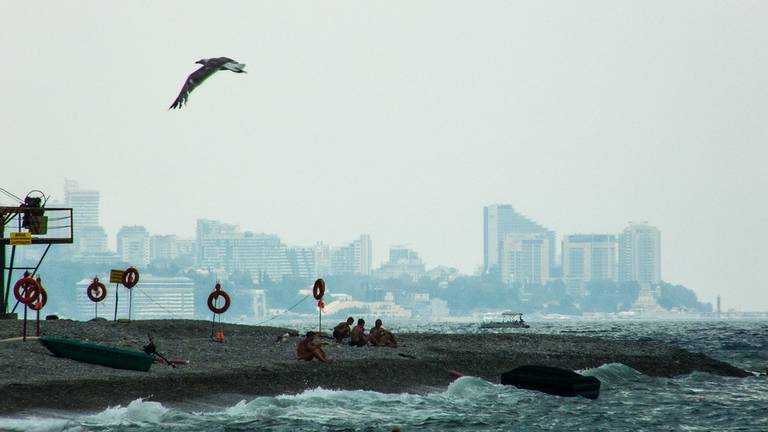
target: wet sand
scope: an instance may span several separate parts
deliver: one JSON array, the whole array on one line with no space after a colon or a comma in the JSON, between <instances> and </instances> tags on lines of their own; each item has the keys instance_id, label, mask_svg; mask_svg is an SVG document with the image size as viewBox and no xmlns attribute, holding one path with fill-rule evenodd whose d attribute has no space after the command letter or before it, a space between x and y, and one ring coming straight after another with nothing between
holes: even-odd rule
<instances>
[{"instance_id":1,"label":"wet sand","mask_svg":"<svg viewBox=\"0 0 768 432\"><path fill-rule=\"evenodd\" d=\"M500 373L524 364L536 364L583 369L615 362L627 365L647 375L669 377L698 371L727 376L742 377L751 374L721 361L653 341L604 340L590 337L520 333L471 335L419 334L397 334L399 348L352 347L331 342L324 348L332 363L300 362L295 359L296 336L281 337L291 329L224 324L225 342L211 341L211 322L187 320L157 320L126 323L58 320L41 322L41 334L85 340L138 351L147 343L147 333L152 332L159 351L170 358L189 360L190 364L173 368L157 363L147 372L121 370L55 357L36 340L0 342L0 414L30 413L38 409L97 410L145 397L168 405L191 404L217 395L237 397L294 393L313 388L421 393L445 388L454 379L447 372L453 369L498 383ZM0 340L21 336L21 321L0 321Z\"/></svg>"}]
</instances>

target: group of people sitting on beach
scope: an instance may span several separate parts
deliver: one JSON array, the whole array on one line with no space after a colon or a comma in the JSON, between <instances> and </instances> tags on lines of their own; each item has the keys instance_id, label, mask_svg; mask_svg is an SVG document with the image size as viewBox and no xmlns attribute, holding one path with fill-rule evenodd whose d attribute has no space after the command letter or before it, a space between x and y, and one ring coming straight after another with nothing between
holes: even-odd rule
<instances>
[{"instance_id":1,"label":"group of people sitting on beach","mask_svg":"<svg viewBox=\"0 0 768 432\"><path fill-rule=\"evenodd\" d=\"M368 345L373 346L379 346L396 347L397 343L392 333L382 327L382 319L377 319L374 326L366 336L365 331L365 319L358 319L357 324L354 328L351 327L354 322L354 317L348 317L346 321L340 323L334 328L333 337L337 343L343 343L346 338L349 338L349 345L359 347Z\"/></svg>"},{"instance_id":2,"label":"group of people sitting on beach","mask_svg":"<svg viewBox=\"0 0 768 432\"><path fill-rule=\"evenodd\" d=\"M348 345L358 347L366 346L383 347L397 347L397 343L393 334L382 327L382 323L381 319L377 319L374 326L367 335L365 332L365 319L358 319L356 327L351 327L354 322L354 317L350 317L345 321L340 323L334 328L333 337L337 343L344 343L347 338L349 339ZM328 361L326 354L321 347L321 343L316 342L316 332L308 331L304 339L300 341L297 347L297 357L301 360L310 361L314 359L324 362Z\"/></svg>"}]
</instances>

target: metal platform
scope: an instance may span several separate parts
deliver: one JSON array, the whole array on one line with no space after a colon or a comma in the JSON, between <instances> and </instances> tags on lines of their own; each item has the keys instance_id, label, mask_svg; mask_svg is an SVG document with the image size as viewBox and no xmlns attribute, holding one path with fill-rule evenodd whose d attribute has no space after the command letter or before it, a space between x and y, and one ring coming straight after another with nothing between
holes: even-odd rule
<instances>
[{"instance_id":1,"label":"metal platform","mask_svg":"<svg viewBox=\"0 0 768 432\"><path fill-rule=\"evenodd\" d=\"M33 277L53 244L73 244L73 208L19 207L0 207L0 319L15 316L8 313L9 297L14 270L24 270L29 271ZM14 266L16 247L31 247L35 245L46 245L45 249L37 263L34 267L18 267ZM10 260L7 264L6 246L11 246Z\"/></svg>"}]
</instances>

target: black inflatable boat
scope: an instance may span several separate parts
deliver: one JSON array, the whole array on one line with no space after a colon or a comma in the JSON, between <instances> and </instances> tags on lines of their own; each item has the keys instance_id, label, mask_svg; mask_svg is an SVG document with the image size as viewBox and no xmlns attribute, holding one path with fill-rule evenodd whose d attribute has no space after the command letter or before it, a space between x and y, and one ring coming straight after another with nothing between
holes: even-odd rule
<instances>
[{"instance_id":1,"label":"black inflatable boat","mask_svg":"<svg viewBox=\"0 0 768 432\"><path fill-rule=\"evenodd\" d=\"M570 370L553 367L532 365L526 365L501 374L501 384L508 385L513 385L519 388L535 390L554 395L563 396L581 396L592 399L597 399L599 395L600 382L596 377L584 376Z\"/></svg>"}]
</instances>

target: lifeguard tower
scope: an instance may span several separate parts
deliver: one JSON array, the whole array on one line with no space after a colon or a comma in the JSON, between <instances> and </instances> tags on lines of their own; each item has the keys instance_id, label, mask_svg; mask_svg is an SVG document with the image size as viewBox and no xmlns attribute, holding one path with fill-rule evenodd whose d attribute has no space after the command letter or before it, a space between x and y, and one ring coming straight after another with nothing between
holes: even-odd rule
<instances>
[{"instance_id":1,"label":"lifeguard tower","mask_svg":"<svg viewBox=\"0 0 768 432\"><path fill-rule=\"evenodd\" d=\"M33 277L53 244L73 244L73 208L49 208L44 206L47 200L41 191L31 191L25 198L21 199L1 188L0 191L20 202L16 207L0 207L0 319L16 319L15 310L18 304L12 306L9 300L16 300L9 296L14 276L14 270L28 271ZM45 245L45 249L34 267L22 266L15 266L16 247L29 247L33 245ZM8 261L7 246L10 246L10 259Z\"/></svg>"}]
</instances>

